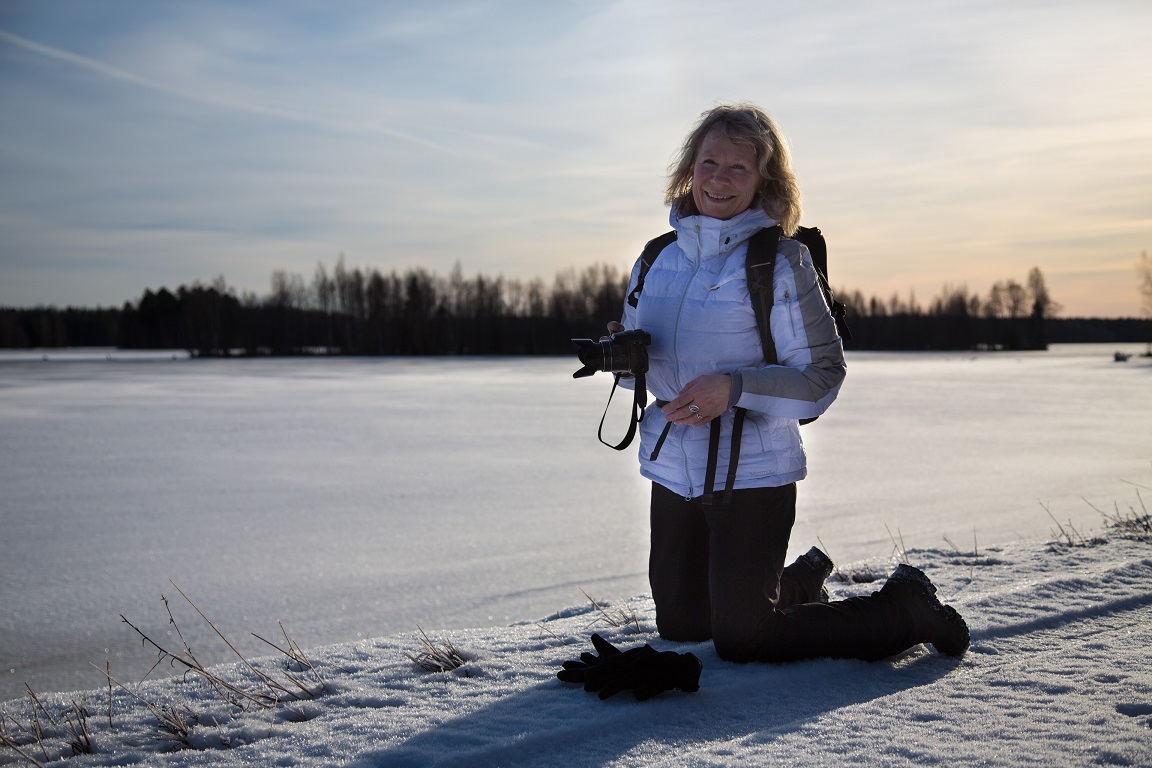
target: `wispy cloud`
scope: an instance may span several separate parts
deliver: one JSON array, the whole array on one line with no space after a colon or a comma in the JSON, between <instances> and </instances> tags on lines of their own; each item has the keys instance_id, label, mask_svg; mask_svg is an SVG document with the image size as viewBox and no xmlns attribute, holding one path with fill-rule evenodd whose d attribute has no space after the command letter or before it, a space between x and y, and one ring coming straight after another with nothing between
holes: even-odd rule
<instances>
[{"instance_id":1,"label":"wispy cloud","mask_svg":"<svg viewBox=\"0 0 1152 768\"><path fill-rule=\"evenodd\" d=\"M336 121L304 112L266 105L252 101L227 99L210 92L194 91L149 78L93 59L46 45L0 30L0 40L50 58L64 62L111 79L148 89L189 102L278 120L315 126L333 130L374 133L440 151L452 153L456 151L449 145L434 143L422 137L392 130L377 123L362 121Z\"/></svg>"}]
</instances>

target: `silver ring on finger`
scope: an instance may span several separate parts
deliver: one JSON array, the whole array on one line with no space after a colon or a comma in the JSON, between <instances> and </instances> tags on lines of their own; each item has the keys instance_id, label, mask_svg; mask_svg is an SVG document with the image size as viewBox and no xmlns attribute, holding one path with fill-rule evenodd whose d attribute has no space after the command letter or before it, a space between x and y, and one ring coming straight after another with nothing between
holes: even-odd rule
<instances>
[{"instance_id":1,"label":"silver ring on finger","mask_svg":"<svg viewBox=\"0 0 1152 768\"><path fill-rule=\"evenodd\" d=\"M700 410L699 406L694 403L688 405L689 411L695 414L699 414Z\"/></svg>"},{"instance_id":2,"label":"silver ring on finger","mask_svg":"<svg viewBox=\"0 0 1152 768\"><path fill-rule=\"evenodd\" d=\"M696 414L696 418L698 421L702 421L704 418L702 414L698 413Z\"/></svg>"}]
</instances>

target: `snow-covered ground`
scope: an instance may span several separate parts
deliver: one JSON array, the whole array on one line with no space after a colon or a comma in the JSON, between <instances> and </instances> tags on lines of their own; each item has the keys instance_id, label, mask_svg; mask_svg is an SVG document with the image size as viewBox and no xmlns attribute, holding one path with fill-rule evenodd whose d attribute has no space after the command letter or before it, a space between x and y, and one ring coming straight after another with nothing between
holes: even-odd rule
<instances>
[{"instance_id":1,"label":"snow-covered ground","mask_svg":"<svg viewBox=\"0 0 1152 768\"><path fill-rule=\"evenodd\" d=\"M1152 495L1152 359L1112 362L1112 347L1071 346L1030 354L849 355L850 377L834 410L804 431L812 472L802 484L793 555L818 541L847 569L883 576L905 549L971 622L974 647L959 663L922 650L882 664L823 661L781 666L726 665L706 646L685 646L706 662L701 691L638 704L622 697L603 702L553 678L561 662L587 649L594 630L627 647L656 639L646 589L646 488L631 456L598 446L594 435L610 380L572 381L570 359L201 361L83 352L0 356L0 694L4 711L25 725L33 716L22 694L27 681L54 715L79 696L48 692L84 689L96 751L75 764L618 764L1081 764L1152 765L1152 676L1149 669L1152 546L1108 534L1108 544L1050 547L1046 539L1085 540L1102 531L1104 511L1136 509ZM155 659L120 615L172 650L180 647L159 597L165 594L198 658L210 666L236 658L177 595L182 588L250 660L270 651L250 631L280 643L279 619L326 680L316 700L237 711L193 681L155 681L175 671L163 666L139 685ZM186 706L195 717L189 748L165 754L151 709L114 687L110 731L103 666L151 705ZM404 655L420 651L415 627L452 642L471 659L463 672L422 674ZM580 593L637 612L641 633L606 626ZM53 735L43 745L49 756L69 750ZM872 588L832 582L834 596ZM260 663L269 671L285 666L281 656Z\"/></svg>"},{"instance_id":2,"label":"snow-covered ground","mask_svg":"<svg viewBox=\"0 0 1152 768\"><path fill-rule=\"evenodd\" d=\"M933 578L943 598L962 612L972 629L972 646L964 658L950 660L921 645L899 657L880 662L821 660L775 665L725 663L708 644L669 644L655 636L651 601L643 596L597 609L590 603L509 627L428 633L434 648L454 647L467 662L453 672L425 672L409 659L424 649L416 632L310 650L306 655L315 672L279 653L259 660L254 666L300 695L269 706L232 706L200 677L92 691L84 695L41 695L42 706L59 720L75 701L85 707L92 752L70 759L73 765L228 766L515 766L962 766L1152 765L1152 542L1125 539L1114 530L1105 537L1071 546L1017 543L973 551L911 550L904 554ZM648 642L659 649L695 653L705 664L698 693L670 692L640 703L626 692L604 701L554 677L562 662L590 649L591 632L598 632L624 649ZM67 727L46 724L46 715L28 699L6 704L7 732L31 758L44 762L71 754ZM212 669L212 673L252 694L269 692L240 662ZM167 629L167 613L159 612L138 625L177 653L183 650ZM837 581L835 573L829 589L835 598L868 592L878 585ZM180 738L158 725L158 711L177 712L188 731ZM856 576L886 573L893 563L887 559L844 567ZM17 733L14 720L30 728L38 717L50 735L39 741ZM200 620L179 597L171 604L179 626ZM286 670L297 669L313 697L287 683ZM263 634L285 645L276 627L261 627Z\"/></svg>"}]
</instances>

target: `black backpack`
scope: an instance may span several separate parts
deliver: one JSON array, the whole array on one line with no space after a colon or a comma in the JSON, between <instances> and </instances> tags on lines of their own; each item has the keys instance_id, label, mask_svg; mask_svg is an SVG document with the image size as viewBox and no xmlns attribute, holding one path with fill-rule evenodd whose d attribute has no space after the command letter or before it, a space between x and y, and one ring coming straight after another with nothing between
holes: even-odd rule
<instances>
[{"instance_id":1,"label":"black backpack","mask_svg":"<svg viewBox=\"0 0 1152 768\"><path fill-rule=\"evenodd\" d=\"M777 225L759 231L749 239L746 260L747 283L759 330L765 361L775 366L779 361L770 326L770 313L773 302L773 280L779 240L783 230ZM845 304L836 301L827 277L827 249L823 235L817 227L800 227L792 237L806 246L811 254L821 287L841 338L846 341L852 338L845 319ZM678 237L676 231L671 231L648 242L642 252L636 286L627 298L629 305L636 308L648 272L658 255ZM739 454L740 438L746 411L736 407L724 503L730 502ZM702 502L710 506L713 502L719 436L719 418L712 423L705 491ZM653 450L652 459L656 457L668 432L667 425ZM616 449L621 449L631 441L632 433L630 428L628 438ZM800 419L802 425L817 419Z\"/></svg>"}]
</instances>

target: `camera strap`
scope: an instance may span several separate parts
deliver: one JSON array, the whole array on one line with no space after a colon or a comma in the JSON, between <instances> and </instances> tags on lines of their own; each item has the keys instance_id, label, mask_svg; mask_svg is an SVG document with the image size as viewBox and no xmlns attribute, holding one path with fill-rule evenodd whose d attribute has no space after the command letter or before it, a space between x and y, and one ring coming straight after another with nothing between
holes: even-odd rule
<instances>
[{"instance_id":1,"label":"camera strap","mask_svg":"<svg viewBox=\"0 0 1152 768\"><path fill-rule=\"evenodd\" d=\"M604 440L602 433L609 406L620 380L620 374L615 374L613 386L598 429L598 438L601 443L615 450L621 451L628 447L635 437L637 426L643 417L647 401L646 381L643 372L634 375L635 385L632 412L630 417L628 430L622 441L615 445Z\"/></svg>"},{"instance_id":2,"label":"camera strap","mask_svg":"<svg viewBox=\"0 0 1152 768\"><path fill-rule=\"evenodd\" d=\"M666 422L649 458L649 461L655 461L659 454L672 425L671 422ZM656 398L655 403L659 408L663 408L669 401Z\"/></svg>"}]
</instances>

